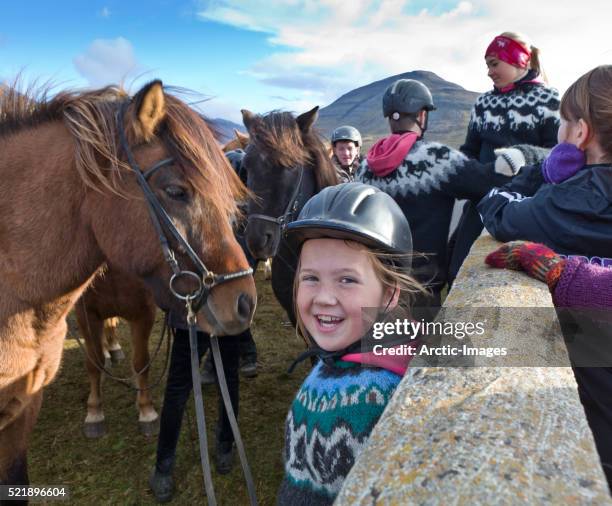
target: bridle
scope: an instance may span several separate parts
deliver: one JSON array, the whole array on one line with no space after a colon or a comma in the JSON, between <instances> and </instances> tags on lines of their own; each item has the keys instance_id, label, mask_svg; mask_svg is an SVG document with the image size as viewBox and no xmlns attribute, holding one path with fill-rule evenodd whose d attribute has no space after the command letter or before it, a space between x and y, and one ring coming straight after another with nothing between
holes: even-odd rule
<instances>
[{"instance_id":1,"label":"bridle","mask_svg":"<svg viewBox=\"0 0 612 506\"><path fill-rule=\"evenodd\" d=\"M295 219L295 215L298 209L300 193L301 193L304 172L304 168L301 164L298 168L299 171L297 183L294 188L293 192L283 214L275 218L269 215L254 213L249 215L247 221L247 226L254 220L259 220L271 222L277 226L281 234L289 223Z\"/></svg>"},{"instance_id":2,"label":"bridle","mask_svg":"<svg viewBox=\"0 0 612 506\"><path fill-rule=\"evenodd\" d=\"M117 121L121 146L127 158L129 166L135 174L146 200L151 220L157 232L164 256L173 273L169 282L169 289L176 298L185 302L189 332L191 368L200 450L200 457L208 505L217 506L212 479L209 459L198 352L196 311L206 303L212 289L217 285L253 274L252 268L226 274L217 274L209 270L177 229L151 188L148 181L156 171L174 162L174 158L165 158L143 172L136 161L127 141L124 125L124 118L129 102L125 101L120 107L117 114ZM254 484L231 401L225 378L217 336L211 335L210 341L220 389L244 473L251 504L257 505ZM162 223L193 263L197 271L181 270L174 252L162 227ZM181 294L174 285L183 276L197 281L198 286L192 293Z\"/></svg>"},{"instance_id":3,"label":"bridle","mask_svg":"<svg viewBox=\"0 0 612 506\"><path fill-rule=\"evenodd\" d=\"M127 158L129 166L135 174L146 200L151 220L157 232L164 256L173 273L169 283L169 288L175 297L185 302L192 301L194 312L205 304L212 289L217 285L253 274L252 268L226 274L217 274L209 270L178 230L154 193L149 184L149 179L160 169L174 162L174 158L167 158L157 162L151 167L143 172L136 161L127 141L124 125L124 118L129 102L124 102L118 111L118 127L121 146ZM196 267L197 273L189 270L181 270L174 252L162 227L162 223ZM175 288L175 283L182 277L190 278L198 283L198 287L191 294L181 294Z\"/></svg>"}]
</instances>

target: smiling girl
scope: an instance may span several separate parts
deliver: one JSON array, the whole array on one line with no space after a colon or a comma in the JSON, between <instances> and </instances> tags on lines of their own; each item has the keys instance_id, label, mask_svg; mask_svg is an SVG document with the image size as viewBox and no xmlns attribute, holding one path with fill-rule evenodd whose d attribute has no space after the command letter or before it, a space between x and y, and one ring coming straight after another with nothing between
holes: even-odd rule
<instances>
[{"instance_id":1,"label":"smiling girl","mask_svg":"<svg viewBox=\"0 0 612 506\"><path fill-rule=\"evenodd\" d=\"M289 225L287 234L289 242L301 250L294 285L298 330L310 344L310 350L301 356L317 355L320 359L304 382L292 404L287 420L285 435L285 477L279 493L278 504L307 505L331 504L404 373L412 356L406 355L375 355L365 339L371 332L372 322L364 321L364 308L371 308L381 318L388 319L407 314L399 308L411 294L423 289L408 275L412 248L410 226L400 208L390 196L373 187L359 183L348 183L326 188L307 203L297 220ZM386 345L384 338L376 343Z\"/></svg>"},{"instance_id":2,"label":"smiling girl","mask_svg":"<svg viewBox=\"0 0 612 506\"><path fill-rule=\"evenodd\" d=\"M525 36L514 32L504 32L493 39L485 51L485 63L494 88L479 96L472 110L465 141L460 150L469 157L487 163L495 160L495 149L523 144L547 148L555 147L559 123L559 95L557 90L548 86L542 67L539 49L531 45ZM455 236L451 242L452 253L449 266L449 283L452 283L473 243L482 231L482 223L473 203L468 203L465 207Z\"/></svg>"},{"instance_id":3,"label":"smiling girl","mask_svg":"<svg viewBox=\"0 0 612 506\"><path fill-rule=\"evenodd\" d=\"M586 73L568 88L561 102L561 126L558 132L558 144L541 166L524 167L518 177L502 188L493 189L478 205L484 224L493 237L502 241L526 240L545 244L548 248L543 249L537 245L528 247L517 256L518 248L507 248L507 254L497 253L489 260L490 265L519 267L512 259L524 257L526 271L540 274L554 288L561 272L564 268L555 253L570 256L578 256L604 266L612 266L612 65L602 65ZM573 367L579 393L610 487L612 491L612 363L605 367ZM593 298L589 302L593 308L596 296L601 304L607 276L601 274L591 289ZM581 264L575 259L568 261L569 273L576 272ZM560 293L554 302L575 300ZM583 287L568 288L565 280L560 286L563 291L587 288ZM609 325L602 328L609 333Z\"/></svg>"}]
</instances>

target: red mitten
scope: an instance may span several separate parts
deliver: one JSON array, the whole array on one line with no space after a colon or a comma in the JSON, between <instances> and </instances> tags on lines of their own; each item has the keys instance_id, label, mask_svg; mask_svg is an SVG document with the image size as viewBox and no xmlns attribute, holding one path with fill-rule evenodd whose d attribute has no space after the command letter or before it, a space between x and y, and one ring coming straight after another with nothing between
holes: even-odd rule
<instances>
[{"instance_id":1,"label":"red mitten","mask_svg":"<svg viewBox=\"0 0 612 506\"><path fill-rule=\"evenodd\" d=\"M523 270L520 260L519 253L521 248L525 243L525 241L512 241L514 242L505 243L496 250L490 253L485 259L485 263L496 268L504 268L516 270Z\"/></svg>"},{"instance_id":2,"label":"red mitten","mask_svg":"<svg viewBox=\"0 0 612 506\"><path fill-rule=\"evenodd\" d=\"M523 270L530 276L546 283L551 291L554 289L565 266L566 261L545 245L523 241L514 241L503 245L488 255L485 260L488 265L499 268L507 268L517 270Z\"/></svg>"}]
</instances>

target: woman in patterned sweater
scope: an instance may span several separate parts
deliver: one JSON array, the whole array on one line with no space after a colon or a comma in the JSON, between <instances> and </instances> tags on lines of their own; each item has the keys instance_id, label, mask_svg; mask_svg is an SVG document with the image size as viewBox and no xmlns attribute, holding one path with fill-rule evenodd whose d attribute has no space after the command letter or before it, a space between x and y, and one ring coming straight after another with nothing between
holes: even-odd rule
<instances>
[{"instance_id":1,"label":"woman in patterned sweater","mask_svg":"<svg viewBox=\"0 0 612 506\"><path fill-rule=\"evenodd\" d=\"M332 504L350 470L391 397L416 349L416 341L406 337L413 345L396 348L402 340L386 335L382 338L371 330L383 322L373 319L379 317L387 320L398 317L398 305L409 293L422 289L408 274L412 242L409 224L393 199L375 188L359 183L346 183L326 188L307 203L297 220L288 226L288 238L301 252L294 285L298 330L310 344L310 349L295 362L316 354L320 358L300 388L288 414L285 435L285 475L278 497L278 504L295 506ZM363 308L372 308L373 321L364 318ZM389 354L390 347L403 350L403 354Z\"/></svg>"},{"instance_id":2,"label":"woman in patterned sweater","mask_svg":"<svg viewBox=\"0 0 612 506\"><path fill-rule=\"evenodd\" d=\"M559 95L557 90L548 86L542 69L539 49L529 44L524 36L513 32L505 32L493 39L484 54L489 75L494 85L493 89L479 96L472 110L465 142L459 149L466 155L483 163L495 161L495 149L521 144L550 148L556 145L559 122ZM483 227L474 203L468 202L465 206L455 237L451 241L451 250L448 282L452 283L471 246L481 232Z\"/></svg>"}]
</instances>

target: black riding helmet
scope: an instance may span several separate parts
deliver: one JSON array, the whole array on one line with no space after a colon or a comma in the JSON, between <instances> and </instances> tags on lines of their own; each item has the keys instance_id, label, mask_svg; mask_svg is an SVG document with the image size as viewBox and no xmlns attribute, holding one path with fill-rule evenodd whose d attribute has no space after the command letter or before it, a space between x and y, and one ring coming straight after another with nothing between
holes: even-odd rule
<instances>
[{"instance_id":1,"label":"black riding helmet","mask_svg":"<svg viewBox=\"0 0 612 506\"><path fill-rule=\"evenodd\" d=\"M419 81L410 79L399 79L389 86L385 92L383 98L383 114L385 118L393 115L393 113L415 114L423 110L431 111L436 109L431 92L424 84Z\"/></svg>"},{"instance_id":2,"label":"black riding helmet","mask_svg":"<svg viewBox=\"0 0 612 506\"><path fill-rule=\"evenodd\" d=\"M332 238L352 240L391 254L408 255L412 254L412 237L409 223L398 204L387 194L372 186L356 182L351 182L325 188L306 203L299 215L297 220L289 224L286 231L287 239L297 251L306 240L316 238ZM402 257L402 267L410 267L409 257Z\"/></svg>"}]
</instances>

